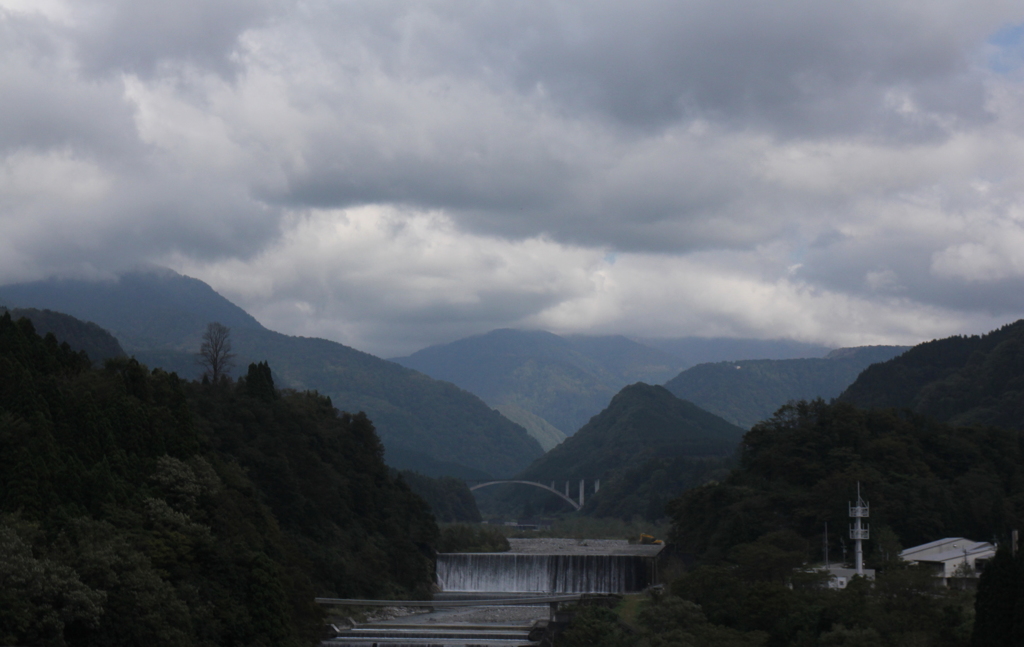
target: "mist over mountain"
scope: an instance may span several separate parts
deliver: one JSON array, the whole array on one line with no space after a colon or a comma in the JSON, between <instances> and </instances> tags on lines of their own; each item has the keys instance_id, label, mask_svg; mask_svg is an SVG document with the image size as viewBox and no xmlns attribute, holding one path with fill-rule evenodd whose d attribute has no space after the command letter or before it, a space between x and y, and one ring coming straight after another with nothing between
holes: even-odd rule
<instances>
[{"instance_id":1,"label":"mist over mountain","mask_svg":"<svg viewBox=\"0 0 1024 647\"><path fill-rule=\"evenodd\" d=\"M256 320L202 282L167 270L130 272L113 281L51 280L0 287L0 302L19 307L47 308L92 321L115 334L126 351L148 365L179 372L185 378L196 378L200 372L195 360L207 322L217 321L230 327L236 366L267 360L273 367L279 386L303 390L315 390L330 397L335 407L345 411L365 411L373 421L386 449L394 451L388 463L397 468L419 469L435 475L447 464L461 465L473 474L509 475L519 471L543 451L521 426L509 421L472 394L409 369L331 341L289 336L265 329Z\"/></svg>"},{"instance_id":2,"label":"mist over mountain","mask_svg":"<svg viewBox=\"0 0 1024 647\"><path fill-rule=\"evenodd\" d=\"M680 361L668 353L650 348L621 336L559 336L549 332L501 329L442 345L430 347L394 361L438 379L449 381L473 393L525 427L552 427L568 437L606 406L611 399L623 386L638 381L661 382L682 370Z\"/></svg>"},{"instance_id":3,"label":"mist over mountain","mask_svg":"<svg viewBox=\"0 0 1024 647\"><path fill-rule=\"evenodd\" d=\"M869 346L833 350L822 358L774 360L744 360L701 364L688 369L666 383L665 387L678 397L685 399L741 427L749 428L760 421L769 418L779 407L793 400L831 399L837 397L871 364L887 360L905 351L908 347L896 346Z\"/></svg>"},{"instance_id":4,"label":"mist over mountain","mask_svg":"<svg viewBox=\"0 0 1024 647\"><path fill-rule=\"evenodd\" d=\"M1024 430L1024 320L1019 320L981 336L956 336L923 343L888 361L868 367L839 397L840 401L871 409L893 407L911 410L955 425L990 425L1016 430Z\"/></svg>"}]
</instances>

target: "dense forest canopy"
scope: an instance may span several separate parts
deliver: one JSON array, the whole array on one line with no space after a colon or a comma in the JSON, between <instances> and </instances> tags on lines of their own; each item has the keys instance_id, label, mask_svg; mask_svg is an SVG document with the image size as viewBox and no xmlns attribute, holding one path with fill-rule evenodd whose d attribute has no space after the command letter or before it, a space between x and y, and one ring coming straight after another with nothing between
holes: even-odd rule
<instances>
[{"instance_id":1,"label":"dense forest canopy","mask_svg":"<svg viewBox=\"0 0 1024 647\"><path fill-rule=\"evenodd\" d=\"M820 558L824 524L841 531L831 534L833 555L840 555L842 531L848 524L847 503L855 498L858 481L871 506L872 548L878 559L895 554L898 545L911 546L952 535L990 541L1024 525L1024 449L1021 433L993 427L954 427L917 414L890 409L865 411L843 403L828 404L820 400L790 404L751 430L743 440L741 464L725 481L689 490L670 504L675 539L683 549L714 563L725 558L738 546L758 541L772 533L789 532L803 538L805 558Z\"/></svg>"},{"instance_id":2,"label":"dense forest canopy","mask_svg":"<svg viewBox=\"0 0 1024 647\"><path fill-rule=\"evenodd\" d=\"M307 644L315 639L322 619L313 596L407 597L427 594L431 580L431 548L440 536L428 506L383 464L383 447L366 415L339 414L329 399L312 392L277 391L268 365L250 365L248 377L203 386L158 369L151 371L130 358L115 358L96 371L86 356L51 336L40 337L26 318L16 322L7 313L0 317L0 643L70 645L204 645Z\"/></svg>"},{"instance_id":3,"label":"dense forest canopy","mask_svg":"<svg viewBox=\"0 0 1024 647\"><path fill-rule=\"evenodd\" d=\"M957 336L921 344L892 360L871 366L840 396L840 400L864 408L906 408L952 424L971 425L992 425L1013 429L1024 429L1024 319L981 336Z\"/></svg>"}]
</instances>

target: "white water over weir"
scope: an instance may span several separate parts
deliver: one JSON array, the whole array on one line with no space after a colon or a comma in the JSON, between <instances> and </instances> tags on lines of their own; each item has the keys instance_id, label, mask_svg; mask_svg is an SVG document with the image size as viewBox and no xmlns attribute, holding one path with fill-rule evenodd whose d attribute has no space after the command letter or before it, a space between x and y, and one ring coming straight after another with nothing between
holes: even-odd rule
<instances>
[{"instance_id":1,"label":"white water over weir","mask_svg":"<svg viewBox=\"0 0 1024 647\"><path fill-rule=\"evenodd\" d=\"M624 541L590 541L583 543L572 540L511 540L512 552L500 553L450 553L438 555L436 573L439 586L447 592L568 593L622 593L642 590L656 580L656 556L661 547L631 545Z\"/></svg>"}]
</instances>

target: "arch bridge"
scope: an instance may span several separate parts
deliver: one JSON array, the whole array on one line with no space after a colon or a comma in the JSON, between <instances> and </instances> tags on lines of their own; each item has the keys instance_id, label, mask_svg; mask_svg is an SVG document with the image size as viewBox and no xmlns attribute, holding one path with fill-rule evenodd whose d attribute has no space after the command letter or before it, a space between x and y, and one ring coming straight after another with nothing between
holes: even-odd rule
<instances>
[{"instance_id":1,"label":"arch bridge","mask_svg":"<svg viewBox=\"0 0 1024 647\"><path fill-rule=\"evenodd\" d=\"M532 481L507 479L503 480L496 480L481 482L467 481L470 491L474 491L486 487L500 484L511 483L528 485L540 488L556 495L573 507L577 511L581 509L585 502L585 479L581 479L579 483L579 499L577 501L569 497L569 488L570 482L566 480L564 493L555 489L555 481L552 481L550 486L542 483ZM600 483L600 479L595 479L593 483L594 493L599 491Z\"/></svg>"}]
</instances>

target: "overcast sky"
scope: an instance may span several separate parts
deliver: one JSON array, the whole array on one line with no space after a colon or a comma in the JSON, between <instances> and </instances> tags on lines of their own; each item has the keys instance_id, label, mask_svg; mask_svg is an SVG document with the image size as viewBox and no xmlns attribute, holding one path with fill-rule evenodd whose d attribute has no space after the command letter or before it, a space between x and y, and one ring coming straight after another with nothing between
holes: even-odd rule
<instances>
[{"instance_id":1,"label":"overcast sky","mask_svg":"<svg viewBox=\"0 0 1024 647\"><path fill-rule=\"evenodd\" d=\"M988 330L1024 315L1024 4L1019 2L711 0L645 1L469 0L175 0L0 0L0 284L58 275L104 279L121 270L152 262L204 280L276 331L330 338L385 357L501 327L541 328L561 333L787 338L836 345L903 343Z\"/></svg>"}]
</instances>

